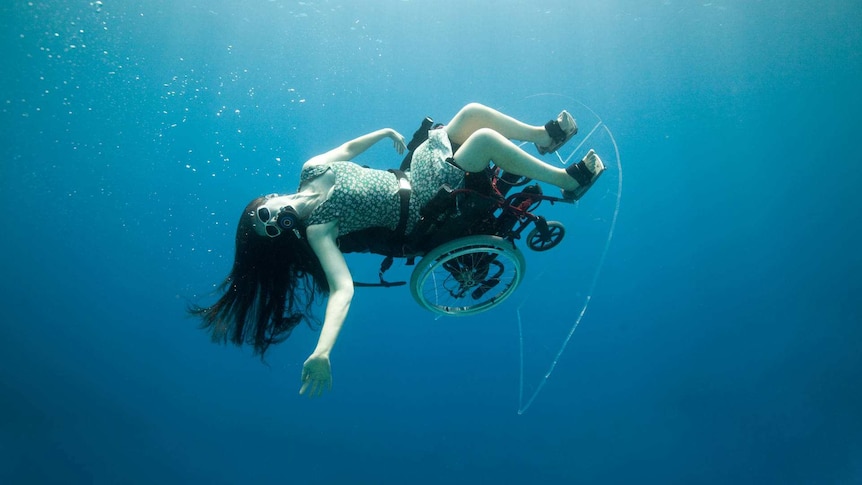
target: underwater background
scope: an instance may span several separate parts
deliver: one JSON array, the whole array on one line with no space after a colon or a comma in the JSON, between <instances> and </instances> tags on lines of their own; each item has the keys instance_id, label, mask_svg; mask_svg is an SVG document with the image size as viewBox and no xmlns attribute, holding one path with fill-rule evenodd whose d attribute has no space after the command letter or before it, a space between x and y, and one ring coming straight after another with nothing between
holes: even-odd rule
<instances>
[{"instance_id":1,"label":"underwater background","mask_svg":"<svg viewBox=\"0 0 862 485\"><path fill-rule=\"evenodd\" d=\"M0 256L3 314L0 330L0 484L181 483L410 484L652 483L665 484L862 484L861 202L862 6L859 1L434 1L9 1L0 6L0 36L5 68L0 79L0 200L4 215ZM300 370L318 335L303 325L261 361L247 349L213 344L185 312L188 303L208 303L232 263L235 225L246 202L263 193L294 191L302 161L367 131L390 126L408 137L425 115L444 121L471 100L513 112L538 125L565 109L596 114L617 143L621 164L575 207L566 207L567 242L551 252L555 271L539 272L540 254L526 254L529 275L508 306L469 318L438 318L416 305L406 288L359 290L333 356L334 390L315 401L298 395ZM517 305L550 300L518 314L535 334L535 371L521 374ZM584 305L589 302L580 325L529 409L519 413ZM398 166L398 158L384 142L359 160L379 168ZM355 279L374 280L380 258L361 256L349 260ZM604 248L615 208L619 213L605 257L578 248ZM578 233L593 220L606 225ZM585 261L596 272L571 269Z\"/></svg>"}]
</instances>

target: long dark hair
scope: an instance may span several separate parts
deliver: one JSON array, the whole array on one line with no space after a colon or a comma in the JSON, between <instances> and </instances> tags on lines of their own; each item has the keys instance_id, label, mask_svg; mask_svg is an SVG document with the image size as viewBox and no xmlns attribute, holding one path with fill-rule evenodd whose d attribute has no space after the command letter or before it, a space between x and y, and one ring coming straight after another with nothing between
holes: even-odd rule
<instances>
[{"instance_id":1,"label":"long dark hair","mask_svg":"<svg viewBox=\"0 0 862 485\"><path fill-rule=\"evenodd\" d=\"M304 319L312 328L317 322L311 315L311 308L316 295L329 292L327 280L317 257L304 239L298 239L288 232L276 237L260 236L254 231L255 211L264 201L266 197L260 197L248 203L237 226L235 257L231 272L219 287L223 293L216 303L209 307L191 306L189 312L203 319L201 328L208 330L214 342L253 345L254 354L263 357L270 345L281 342L290 336L293 329Z\"/></svg>"}]
</instances>

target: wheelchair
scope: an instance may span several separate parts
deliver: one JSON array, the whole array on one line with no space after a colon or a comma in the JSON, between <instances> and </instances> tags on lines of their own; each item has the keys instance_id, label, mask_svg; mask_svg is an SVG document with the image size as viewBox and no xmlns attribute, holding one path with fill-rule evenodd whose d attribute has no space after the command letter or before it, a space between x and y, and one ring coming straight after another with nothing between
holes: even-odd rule
<instances>
[{"instance_id":1,"label":"wheelchair","mask_svg":"<svg viewBox=\"0 0 862 485\"><path fill-rule=\"evenodd\" d=\"M468 174L464 189L456 189L443 185L436 195L421 211L421 219L407 237L399 238L382 229L372 229L346 236L339 242L343 252L370 252L386 256L379 271L380 283L354 283L358 286L400 286L407 282L388 282L382 277L396 258L406 258L408 265L416 264L408 284L413 298L424 308L438 314L453 316L471 315L490 310L512 295L522 281L526 268L526 261L516 242L523 240L532 251L546 251L558 245L566 233L562 223L548 220L534 212L542 203L573 202L568 200L543 194L540 186L523 177L503 173L498 167L491 167L483 174Z\"/></svg>"},{"instance_id":2,"label":"wheelchair","mask_svg":"<svg viewBox=\"0 0 862 485\"><path fill-rule=\"evenodd\" d=\"M415 264L409 283L412 296L424 308L440 315L459 316L480 313L499 305L517 289L527 268L525 258L516 245L526 230L530 229L525 238L527 247L534 251L546 251L558 245L566 233L562 223L548 220L534 213L542 203L574 203L566 199L544 195L539 184L526 185L532 181L528 178L506 173L492 164L483 173L466 173L464 188L454 189L446 185L441 186L435 196L420 211L420 219L408 235L383 228L372 228L344 235L338 241L341 252L365 252L386 256L379 270L379 283L353 282L356 287L383 287L402 286L408 282L387 282L383 276L397 258L406 258L408 266ZM390 170L400 178L410 167L413 151L427 139L429 130L439 128L431 118L425 117L407 145L408 151L399 170ZM406 202L402 198L402 224Z\"/></svg>"}]
</instances>

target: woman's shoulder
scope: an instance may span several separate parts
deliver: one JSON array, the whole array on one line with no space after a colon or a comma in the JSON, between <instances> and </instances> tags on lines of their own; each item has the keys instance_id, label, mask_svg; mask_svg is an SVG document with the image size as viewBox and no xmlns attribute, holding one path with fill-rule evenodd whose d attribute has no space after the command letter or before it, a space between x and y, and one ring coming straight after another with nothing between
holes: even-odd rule
<instances>
[{"instance_id":1,"label":"woman's shoulder","mask_svg":"<svg viewBox=\"0 0 862 485\"><path fill-rule=\"evenodd\" d=\"M311 158L304 162L302 166L302 171L312 170L318 167L325 167L329 165L329 162L320 156L316 156Z\"/></svg>"},{"instance_id":2,"label":"woman's shoulder","mask_svg":"<svg viewBox=\"0 0 862 485\"><path fill-rule=\"evenodd\" d=\"M336 161L326 160L325 158L318 156L310 159L305 162L302 167L302 172L311 171L324 171L331 168L357 167L361 167L353 161Z\"/></svg>"},{"instance_id":3,"label":"woman's shoulder","mask_svg":"<svg viewBox=\"0 0 862 485\"><path fill-rule=\"evenodd\" d=\"M348 171L362 170L368 168L351 161L318 161L313 158L303 164L301 174L301 178L304 180L320 175L330 170L331 170L337 173Z\"/></svg>"},{"instance_id":4,"label":"woman's shoulder","mask_svg":"<svg viewBox=\"0 0 862 485\"><path fill-rule=\"evenodd\" d=\"M331 164L320 160L316 160L315 157L305 162L302 167L300 175L300 181L303 182L313 179L321 175L330 169Z\"/></svg>"}]
</instances>

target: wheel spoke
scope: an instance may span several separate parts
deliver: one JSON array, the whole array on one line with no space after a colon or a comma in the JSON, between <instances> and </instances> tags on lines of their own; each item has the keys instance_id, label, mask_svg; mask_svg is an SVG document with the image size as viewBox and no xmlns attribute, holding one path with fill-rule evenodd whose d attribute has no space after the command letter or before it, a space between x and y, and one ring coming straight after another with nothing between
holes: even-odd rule
<instances>
[{"instance_id":1,"label":"wheel spoke","mask_svg":"<svg viewBox=\"0 0 862 485\"><path fill-rule=\"evenodd\" d=\"M451 315L476 313L487 310L497 305L512 293L521 281L525 265L522 254L509 242L496 236L472 236L450 242L428 253L417 266L411 281L411 292L421 305L434 312Z\"/></svg>"}]
</instances>

